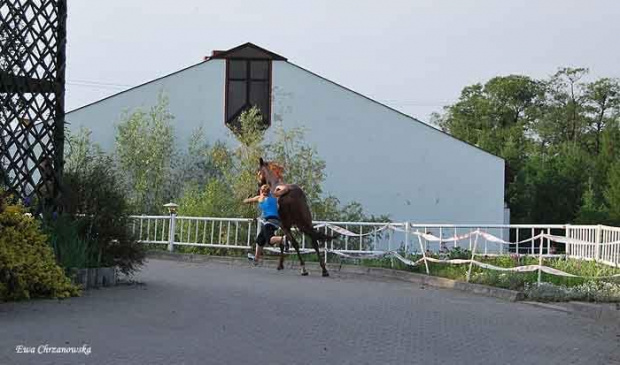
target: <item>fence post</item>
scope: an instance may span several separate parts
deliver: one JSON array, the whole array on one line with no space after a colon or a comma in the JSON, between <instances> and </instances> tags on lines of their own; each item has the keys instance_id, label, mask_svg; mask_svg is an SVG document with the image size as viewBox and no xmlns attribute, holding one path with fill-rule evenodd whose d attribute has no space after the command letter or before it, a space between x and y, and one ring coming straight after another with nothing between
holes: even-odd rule
<instances>
[{"instance_id":1,"label":"fence post","mask_svg":"<svg viewBox=\"0 0 620 365\"><path fill-rule=\"evenodd\" d=\"M542 274L543 254L543 249L544 241L543 237L540 237L539 253L538 278L537 283L538 281L538 286L540 286L542 279Z\"/></svg>"},{"instance_id":2,"label":"fence post","mask_svg":"<svg viewBox=\"0 0 620 365\"><path fill-rule=\"evenodd\" d=\"M424 262L426 270L427 275L430 275L430 272L426 256L426 251L421 239L421 236L418 229L416 229L416 234L417 234L421 252L422 254L422 258ZM426 232L425 230L424 234Z\"/></svg>"},{"instance_id":3,"label":"fence post","mask_svg":"<svg viewBox=\"0 0 620 365\"><path fill-rule=\"evenodd\" d=\"M597 224L595 244L595 262L601 261L600 260L601 253L602 233L602 225L599 224L598 226Z\"/></svg>"},{"instance_id":4,"label":"fence post","mask_svg":"<svg viewBox=\"0 0 620 365\"><path fill-rule=\"evenodd\" d=\"M326 239L324 242L324 264L327 265L328 263L328 244ZM319 258L320 260L320 255Z\"/></svg>"},{"instance_id":5,"label":"fence post","mask_svg":"<svg viewBox=\"0 0 620 365\"><path fill-rule=\"evenodd\" d=\"M572 245L570 244L568 239L571 238L570 232L571 228L570 224L566 224L565 227L565 238L567 238L567 243L565 243L565 257L567 260L569 256L570 257L572 249Z\"/></svg>"},{"instance_id":6,"label":"fence post","mask_svg":"<svg viewBox=\"0 0 620 365\"><path fill-rule=\"evenodd\" d=\"M169 236L168 251L173 253L174 249L174 245L176 225L176 218L178 205L173 203L169 203L164 205L168 210L170 215L169 228Z\"/></svg>"},{"instance_id":7,"label":"fence post","mask_svg":"<svg viewBox=\"0 0 620 365\"><path fill-rule=\"evenodd\" d=\"M405 256L406 258L408 253L409 237L409 222L405 222Z\"/></svg>"},{"instance_id":8,"label":"fence post","mask_svg":"<svg viewBox=\"0 0 620 365\"><path fill-rule=\"evenodd\" d=\"M473 269L473 264L477 247L478 240L480 235L480 228L479 228L475 231L476 235L476 238L475 238L471 257L468 272L467 270L466 282L470 282L472 269Z\"/></svg>"}]
</instances>

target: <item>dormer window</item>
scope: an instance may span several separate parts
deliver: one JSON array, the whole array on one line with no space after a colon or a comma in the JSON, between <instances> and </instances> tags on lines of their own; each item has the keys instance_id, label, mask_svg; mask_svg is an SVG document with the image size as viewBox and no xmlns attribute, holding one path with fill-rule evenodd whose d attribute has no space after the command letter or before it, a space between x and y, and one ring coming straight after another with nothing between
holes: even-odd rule
<instances>
[{"instance_id":1,"label":"dormer window","mask_svg":"<svg viewBox=\"0 0 620 365\"><path fill-rule=\"evenodd\" d=\"M230 126L238 126L238 118L241 113L255 106L260 110L266 128L270 125L271 105L271 60L257 60L229 59L227 63L226 111L226 124Z\"/></svg>"},{"instance_id":2,"label":"dormer window","mask_svg":"<svg viewBox=\"0 0 620 365\"><path fill-rule=\"evenodd\" d=\"M239 117L241 113L255 106L260 110L265 128L269 127L271 123L271 94L272 60L287 60L280 56L249 43L240 46L227 51L218 51L213 53L211 59L226 59L225 110L225 124L234 131L239 127Z\"/></svg>"}]
</instances>

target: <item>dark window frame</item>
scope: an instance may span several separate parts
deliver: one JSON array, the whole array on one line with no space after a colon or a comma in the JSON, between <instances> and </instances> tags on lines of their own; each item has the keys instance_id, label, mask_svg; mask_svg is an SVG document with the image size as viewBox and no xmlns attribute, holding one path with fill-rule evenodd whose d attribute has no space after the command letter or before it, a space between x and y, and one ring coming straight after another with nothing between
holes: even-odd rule
<instances>
[{"instance_id":1,"label":"dark window frame","mask_svg":"<svg viewBox=\"0 0 620 365\"><path fill-rule=\"evenodd\" d=\"M226 58L226 65L225 95L224 114L224 122L227 127L233 129L236 120L243 111L248 110L252 106L250 102L251 85L253 81L258 82L266 82L268 93L266 103L267 110L260 110L263 117L264 128L269 128L271 124L272 80L272 60L263 58ZM245 101L240 109L229 115L228 106L229 106L230 86L230 81L245 82ZM251 78L253 62L267 62L267 78ZM239 62L242 61L246 63L245 77L241 78L235 77L231 77L231 62Z\"/></svg>"}]
</instances>

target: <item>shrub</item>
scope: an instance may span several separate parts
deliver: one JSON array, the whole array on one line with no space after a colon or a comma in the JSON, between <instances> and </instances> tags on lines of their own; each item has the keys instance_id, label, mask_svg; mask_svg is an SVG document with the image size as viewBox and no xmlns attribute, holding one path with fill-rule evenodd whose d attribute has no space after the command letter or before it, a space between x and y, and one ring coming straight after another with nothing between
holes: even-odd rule
<instances>
[{"instance_id":1,"label":"shrub","mask_svg":"<svg viewBox=\"0 0 620 365\"><path fill-rule=\"evenodd\" d=\"M81 237L80 233L83 229L84 223L67 214L55 215L57 214L45 214L43 220L43 229L54 252L57 261L64 269L75 268L79 268L96 267L98 263L93 257L93 250L94 244L91 240Z\"/></svg>"},{"instance_id":2,"label":"shrub","mask_svg":"<svg viewBox=\"0 0 620 365\"><path fill-rule=\"evenodd\" d=\"M40 297L62 298L79 295L79 289L71 283L64 273L61 267L56 264L53 251L47 243L46 237L40 230L37 221L26 215L22 207L14 205L7 205L0 213L0 300L16 300Z\"/></svg>"},{"instance_id":3,"label":"shrub","mask_svg":"<svg viewBox=\"0 0 620 365\"><path fill-rule=\"evenodd\" d=\"M128 199L121 176L113 160L99 151L95 147L91 149L87 136L72 137L76 145L85 146L69 156L63 182L63 194L62 198L63 214L67 214L75 219L79 218L79 238L89 244L88 253L88 264L95 266L117 266L123 273L130 273L136 270L143 264L145 256L145 247L139 243L131 231Z\"/></svg>"},{"instance_id":4,"label":"shrub","mask_svg":"<svg viewBox=\"0 0 620 365\"><path fill-rule=\"evenodd\" d=\"M471 251L462 248L457 246L452 248L448 251L448 259L470 259L471 257Z\"/></svg>"}]
</instances>

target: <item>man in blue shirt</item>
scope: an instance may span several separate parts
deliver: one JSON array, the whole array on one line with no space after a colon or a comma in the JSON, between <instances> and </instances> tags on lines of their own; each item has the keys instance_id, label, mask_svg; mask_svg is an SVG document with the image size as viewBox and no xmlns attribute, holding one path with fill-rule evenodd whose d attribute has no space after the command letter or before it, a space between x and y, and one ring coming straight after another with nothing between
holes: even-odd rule
<instances>
[{"instance_id":1,"label":"man in blue shirt","mask_svg":"<svg viewBox=\"0 0 620 365\"><path fill-rule=\"evenodd\" d=\"M248 258L253 260L257 265L262 255L262 248L268 243L275 246L281 244L286 245L286 240L284 236L274 236L276 230L280 229L280 220L278 212L277 199L271 194L269 185L265 184L260 187L260 194L252 198L244 199L243 203L249 203L258 202L258 206L261 211L261 218L263 222L260 232L256 239L256 248L255 255L248 254Z\"/></svg>"}]
</instances>

